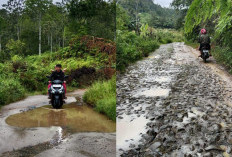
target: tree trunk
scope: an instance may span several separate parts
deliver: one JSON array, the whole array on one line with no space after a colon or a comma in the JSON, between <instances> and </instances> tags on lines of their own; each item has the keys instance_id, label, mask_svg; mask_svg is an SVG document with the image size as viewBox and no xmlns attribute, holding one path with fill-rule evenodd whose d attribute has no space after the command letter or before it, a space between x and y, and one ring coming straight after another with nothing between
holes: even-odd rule
<instances>
[{"instance_id":1,"label":"tree trunk","mask_svg":"<svg viewBox=\"0 0 232 157\"><path fill-rule=\"evenodd\" d=\"M48 45L50 45L50 41L49 34L47 40L48 38L47 42L48 40Z\"/></svg>"},{"instance_id":2,"label":"tree trunk","mask_svg":"<svg viewBox=\"0 0 232 157\"><path fill-rule=\"evenodd\" d=\"M137 3L136 6L136 32L138 35L139 30L138 32L138 7L139 1L137 0L136 3Z\"/></svg>"},{"instance_id":3,"label":"tree trunk","mask_svg":"<svg viewBox=\"0 0 232 157\"><path fill-rule=\"evenodd\" d=\"M20 40L20 29L18 25L17 27L17 32L18 40Z\"/></svg>"},{"instance_id":4,"label":"tree trunk","mask_svg":"<svg viewBox=\"0 0 232 157\"><path fill-rule=\"evenodd\" d=\"M51 32L51 54L53 51L53 37Z\"/></svg>"},{"instance_id":5,"label":"tree trunk","mask_svg":"<svg viewBox=\"0 0 232 157\"><path fill-rule=\"evenodd\" d=\"M62 45L63 49L65 45L65 33L63 29L63 38L61 39L63 39L62 43L63 41Z\"/></svg>"},{"instance_id":6,"label":"tree trunk","mask_svg":"<svg viewBox=\"0 0 232 157\"><path fill-rule=\"evenodd\" d=\"M39 23L39 56L41 56L41 14L40 12Z\"/></svg>"},{"instance_id":7,"label":"tree trunk","mask_svg":"<svg viewBox=\"0 0 232 157\"><path fill-rule=\"evenodd\" d=\"M2 49L1 40L1 34L0 36L0 53Z\"/></svg>"}]
</instances>

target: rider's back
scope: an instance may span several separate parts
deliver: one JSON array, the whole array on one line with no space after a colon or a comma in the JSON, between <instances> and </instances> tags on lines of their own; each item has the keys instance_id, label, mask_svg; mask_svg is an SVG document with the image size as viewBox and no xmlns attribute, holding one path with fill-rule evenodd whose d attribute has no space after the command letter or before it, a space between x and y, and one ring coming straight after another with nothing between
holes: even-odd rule
<instances>
[{"instance_id":1,"label":"rider's back","mask_svg":"<svg viewBox=\"0 0 232 157\"><path fill-rule=\"evenodd\" d=\"M210 44L210 37L206 34L201 34L199 39L199 43L204 44Z\"/></svg>"}]
</instances>

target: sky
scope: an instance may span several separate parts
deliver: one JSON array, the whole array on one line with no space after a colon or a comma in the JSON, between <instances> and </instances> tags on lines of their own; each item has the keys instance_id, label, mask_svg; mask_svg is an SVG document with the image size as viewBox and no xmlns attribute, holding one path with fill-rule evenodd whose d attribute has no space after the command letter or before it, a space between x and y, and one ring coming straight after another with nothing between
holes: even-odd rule
<instances>
[{"instance_id":1,"label":"sky","mask_svg":"<svg viewBox=\"0 0 232 157\"><path fill-rule=\"evenodd\" d=\"M152 0L155 2L153 3L159 4L163 7L170 7L170 5L173 0Z\"/></svg>"}]
</instances>

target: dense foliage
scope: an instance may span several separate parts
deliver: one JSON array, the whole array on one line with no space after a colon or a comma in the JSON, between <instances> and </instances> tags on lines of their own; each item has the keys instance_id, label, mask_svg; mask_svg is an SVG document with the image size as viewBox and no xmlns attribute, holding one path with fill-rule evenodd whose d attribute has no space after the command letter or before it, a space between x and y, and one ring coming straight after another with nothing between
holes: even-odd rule
<instances>
[{"instance_id":1,"label":"dense foliage","mask_svg":"<svg viewBox=\"0 0 232 157\"><path fill-rule=\"evenodd\" d=\"M217 60L228 66L231 70L232 66L232 61L231 63L232 55L232 39L231 41L232 35L232 1L230 0L194 0L191 5L189 9L186 17L185 28L185 32L187 39L194 41L198 38L199 32L201 28L206 28L211 36L212 36L214 44L216 47L216 49L213 49L213 53Z\"/></svg>"},{"instance_id":2,"label":"dense foliage","mask_svg":"<svg viewBox=\"0 0 232 157\"><path fill-rule=\"evenodd\" d=\"M134 29L134 31L131 31L130 26L130 19L132 18L128 13L128 11L123 9L119 4L117 7L117 41L116 39L117 47L117 70L123 71L129 64L134 62L144 57L146 57L152 52L159 47L160 44L170 43L174 41L182 41L183 39L181 34L176 31L172 30L159 29L155 29L151 27L149 27L149 25L145 23L141 23L141 27L139 27L139 31L137 33Z\"/></svg>"},{"instance_id":3,"label":"dense foliage","mask_svg":"<svg viewBox=\"0 0 232 157\"><path fill-rule=\"evenodd\" d=\"M103 81L99 81L93 84L84 95L84 101L89 104L93 105L94 104L95 109L100 112L105 114L112 120L116 121L116 77L113 77L111 80L102 82Z\"/></svg>"},{"instance_id":4,"label":"dense foliage","mask_svg":"<svg viewBox=\"0 0 232 157\"><path fill-rule=\"evenodd\" d=\"M131 17L130 22L132 26L135 25L136 21L140 23L145 23L149 24L149 26L156 28L174 28L175 22L175 14L176 16L174 9L160 7L162 6L155 4L154 3L152 0L122 0L118 2L123 8L127 10L130 17Z\"/></svg>"},{"instance_id":5,"label":"dense foliage","mask_svg":"<svg viewBox=\"0 0 232 157\"><path fill-rule=\"evenodd\" d=\"M13 46L13 51L17 51L16 55L29 55L40 54L49 51L53 52L57 51L61 48L68 46L70 39L77 35L90 35L112 40L115 38L115 1L93 0L87 0L83 1L77 0L64 0L60 3L54 4L52 0L9 0L0 10L0 58L4 57L5 59L9 59L11 57L7 54L13 52L8 48ZM18 47L20 43L23 47Z\"/></svg>"}]
</instances>

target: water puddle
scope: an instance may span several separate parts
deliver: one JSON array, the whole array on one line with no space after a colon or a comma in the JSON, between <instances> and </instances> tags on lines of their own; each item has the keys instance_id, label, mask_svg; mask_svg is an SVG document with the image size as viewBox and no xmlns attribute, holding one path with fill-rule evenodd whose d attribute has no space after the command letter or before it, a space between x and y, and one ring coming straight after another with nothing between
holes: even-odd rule
<instances>
[{"instance_id":1,"label":"water puddle","mask_svg":"<svg viewBox=\"0 0 232 157\"><path fill-rule=\"evenodd\" d=\"M170 89L155 88L150 88L152 89L144 90L143 90L139 92L136 94L135 95L136 97L141 96L152 97L156 97L158 96L163 97L167 97L169 95Z\"/></svg>"},{"instance_id":2,"label":"water puddle","mask_svg":"<svg viewBox=\"0 0 232 157\"><path fill-rule=\"evenodd\" d=\"M142 116L135 119L131 117L133 116L131 115L129 116L124 116L123 115L124 119L118 120L117 123L117 150L121 149L126 150L128 150L131 144L137 146L141 137L141 135L146 133L146 125L149 121L149 120ZM121 152L117 152L117 156L119 156Z\"/></svg>"},{"instance_id":3,"label":"water puddle","mask_svg":"<svg viewBox=\"0 0 232 157\"><path fill-rule=\"evenodd\" d=\"M75 103L67 105L63 106L63 109L55 110L54 108L53 110L51 106L46 106L38 108L24 112L16 114L10 116L6 119L6 123L9 125L23 128L46 127L58 126L61 127L66 130L71 133L80 132L115 132L116 130L116 124L105 116L94 111L92 108L85 105L81 106L77 106Z\"/></svg>"},{"instance_id":4,"label":"water puddle","mask_svg":"<svg viewBox=\"0 0 232 157\"><path fill-rule=\"evenodd\" d=\"M166 76L162 76L164 77L158 77L153 80L160 83L168 82L171 82L171 78Z\"/></svg>"},{"instance_id":5,"label":"water puddle","mask_svg":"<svg viewBox=\"0 0 232 157\"><path fill-rule=\"evenodd\" d=\"M157 56L150 56L147 58L152 59L158 59L162 56L158 55L155 55Z\"/></svg>"}]
</instances>

